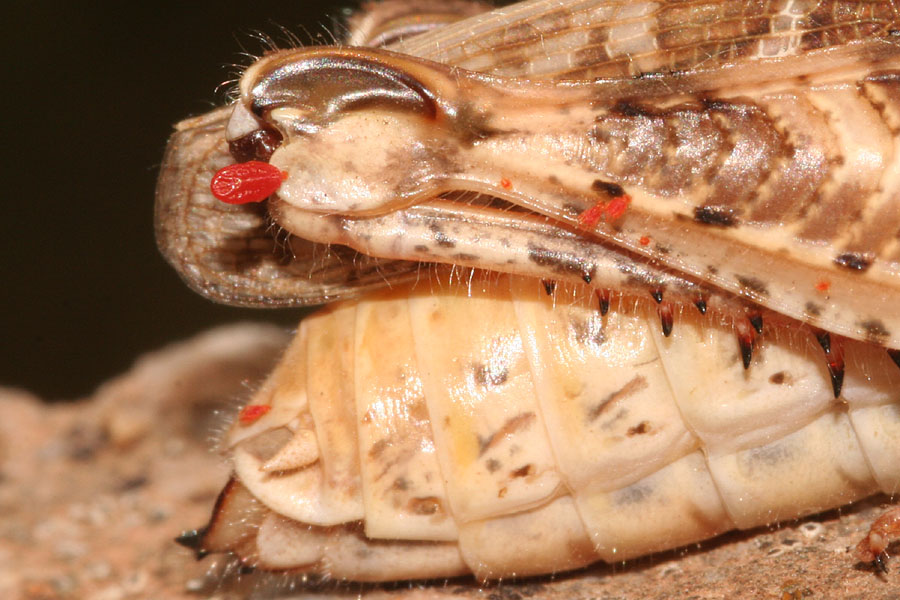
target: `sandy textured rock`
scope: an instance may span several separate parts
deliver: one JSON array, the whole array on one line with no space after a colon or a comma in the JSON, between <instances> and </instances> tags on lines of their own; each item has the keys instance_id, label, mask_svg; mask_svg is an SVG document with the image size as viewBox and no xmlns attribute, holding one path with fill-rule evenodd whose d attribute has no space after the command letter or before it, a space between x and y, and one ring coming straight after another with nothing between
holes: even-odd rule
<instances>
[{"instance_id":1,"label":"sandy textured rock","mask_svg":"<svg viewBox=\"0 0 900 600\"><path fill-rule=\"evenodd\" d=\"M481 587L470 579L381 587L331 583L310 585L284 575L239 574L224 558L211 557L199 562L171 539L181 531L204 523L227 471L211 448L226 413L238 405L271 366L287 338L285 332L264 326L238 326L218 330L142 358L131 371L101 387L91 399L68 405L47 405L22 390L0 390L0 598L24 599L227 598L254 597L403 599L476 598L485 600L558 599L768 598L779 599L821 598L900 599L900 561L895 560L888 576L875 575L868 567L856 564L848 552L883 508L886 498L875 498L857 506L774 528L731 534L702 545L620 565L600 565L577 573Z\"/></svg>"}]
</instances>

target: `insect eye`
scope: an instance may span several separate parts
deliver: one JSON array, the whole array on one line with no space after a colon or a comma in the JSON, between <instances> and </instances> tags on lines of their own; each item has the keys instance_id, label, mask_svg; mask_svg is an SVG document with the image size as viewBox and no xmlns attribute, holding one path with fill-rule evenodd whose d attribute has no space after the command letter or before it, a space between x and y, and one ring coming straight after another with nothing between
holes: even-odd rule
<instances>
[{"instance_id":1,"label":"insect eye","mask_svg":"<svg viewBox=\"0 0 900 600\"><path fill-rule=\"evenodd\" d=\"M245 162L254 160L266 162L283 141L283 136L274 128L267 127L255 130L234 140L229 141L229 150L233 158L238 162Z\"/></svg>"}]
</instances>

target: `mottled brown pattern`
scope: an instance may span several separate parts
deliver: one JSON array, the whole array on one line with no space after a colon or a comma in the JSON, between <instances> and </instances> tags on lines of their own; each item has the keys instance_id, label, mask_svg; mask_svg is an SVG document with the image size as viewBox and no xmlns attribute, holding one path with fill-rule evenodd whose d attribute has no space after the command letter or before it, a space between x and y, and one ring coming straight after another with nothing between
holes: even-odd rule
<instances>
[{"instance_id":1,"label":"mottled brown pattern","mask_svg":"<svg viewBox=\"0 0 900 600\"><path fill-rule=\"evenodd\" d=\"M626 399L633 394L647 387L647 383L646 378L640 375L636 375L618 390L605 397L593 407L587 417L588 421L593 421L609 412L609 410L619 402Z\"/></svg>"},{"instance_id":2,"label":"mottled brown pattern","mask_svg":"<svg viewBox=\"0 0 900 600\"><path fill-rule=\"evenodd\" d=\"M505 436L522 429L525 429L532 426L536 420L536 415L532 412L527 412L512 417L498 429L486 437L479 437L479 456L483 455L494 447L503 440Z\"/></svg>"},{"instance_id":3,"label":"mottled brown pattern","mask_svg":"<svg viewBox=\"0 0 900 600\"><path fill-rule=\"evenodd\" d=\"M764 337L797 317L787 337L805 335L804 326L822 327L837 342L841 334L896 346L898 321L892 306L855 303L846 296L890 298L899 289L882 263L898 249L900 211L893 196L900 186L879 163L896 160L884 138L896 139L900 114L895 74L866 77L865 72L897 65L898 55L887 31L898 18L889 2L671 1L660 2L524 3L509 10L532 10L527 19L489 28L492 17L470 22L472 35L444 45L435 35L410 58L373 50L358 63L395 74L407 85L428 102L427 120L390 96L377 107L416 124L416 143L439 156L454 154L431 172L413 170L388 195L414 199L384 243L375 229L349 230L371 215L323 217L336 233L332 239L390 257L446 260L525 273L543 280L547 294L558 294L574 276L627 298L636 289L645 302L650 290L663 335L672 343L673 314L693 301L702 314L707 308L740 342L719 355L747 369L752 363L787 399L793 379L785 362L776 362L772 376L763 357L776 351ZM500 443L535 423L537 413L507 408L485 428L453 417L472 453L477 440L477 468L510 479L499 498L545 471L515 457L525 445ZM614 429L628 443L662 438L670 423L636 417L633 405L619 402L654 381L637 376L610 395L611 386L589 397L594 406L580 409L602 429ZM214 259L226 276L256 270L245 258L267 257L269 246L239 232L238 238L184 263ZM516 220L505 232L482 202L474 218L440 221L458 208L439 209L453 191L492 195L519 208L489 207ZM633 202L626 214L608 215L592 230L578 219L584 206L627 193ZM746 453L740 467L758 474L800 453L790 446ZM488 387L506 384L508 369L471 361L465 366L466 384ZM268 207L276 221L300 236L306 214L289 223L286 206L302 214L303 192L290 199L287 190ZM613 499L623 507L653 501L663 490L653 483L618 491ZM609 348L603 329L586 320L568 323L578 342ZM426 236L414 238L413 210L427 205L435 209L442 226L420 226ZM397 509L429 516L438 510L427 491L412 501L396 501ZM835 399L840 397L844 366L824 344ZM538 243L537 221L561 239L578 239L579 247ZM370 449L387 469L396 464L389 452L394 440L386 436ZM414 153L390 163L391 173L427 162ZM338 110L314 122L326 129L344 117ZM322 53L328 62L354 53L339 47ZM271 261L290 270L294 258L285 252ZM530 79L573 79L584 80L539 86ZM761 306L748 306L747 298L769 308L763 334ZM845 490L854 496L872 491L850 485ZM598 249L620 252L604 263ZM336 169L352 162L336 151ZM490 253L505 244L521 253ZM611 273L618 277L613 285L596 283ZM854 329L828 328L851 321ZM526 78L508 82L493 75ZM465 245L477 237L477 251ZM395 479L406 490L411 480Z\"/></svg>"}]
</instances>

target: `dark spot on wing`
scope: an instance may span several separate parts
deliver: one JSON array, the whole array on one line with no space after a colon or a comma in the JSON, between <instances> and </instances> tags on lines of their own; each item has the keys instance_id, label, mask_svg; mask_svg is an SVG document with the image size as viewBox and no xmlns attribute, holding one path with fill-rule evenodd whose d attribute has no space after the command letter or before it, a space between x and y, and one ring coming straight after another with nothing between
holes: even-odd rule
<instances>
[{"instance_id":1,"label":"dark spot on wing","mask_svg":"<svg viewBox=\"0 0 900 600\"><path fill-rule=\"evenodd\" d=\"M605 194L611 197L617 197L625 195L624 189L619 185L611 182L607 182L597 179L592 182L591 189L596 192Z\"/></svg>"},{"instance_id":2,"label":"dark spot on wing","mask_svg":"<svg viewBox=\"0 0 900 600\"><path fill-rule=\"evenodd\" d=\"M868 341L881 344L888 338L890 337L890 333L879 319L870 319L859 324L864 329L866 338Z\"/></svg>"},{"instance_id":3,"label":"dark spot on wing","mask_svg":"<svg viewBox=\"0 0 900 600\"><path fill-rule=\"evenodd\" d=\"M745 291L749 291L762 296L768 296L769 294L764 282L754 277L747 276L735 275L735 278Z\"/></svg>"},{"instance_id":4,"label":"dark spot on wing","mask_svg":"<svg viewBox=\"0 0 900 600\"><path fill-rule=\"evenodd\" d=\"M586 274L591 275L591 269L585 264L584 260L573 256L571 254L563 253L543 247L529 244L528 251L528 256L530 261L540 266L547 267L553 272L561 274L574 275L582 277Z\"/></svg>"},{"instance_id":5,"label":"dark spot on wing","mask_svg":"<svg viewBox=\"0 0 900 600\"><path fill-rule=\"evenodd\" d=\"M428 228L433 232L433 237L438 246L448 248L455 248L456 242L442 231L438 225L433 224Z\"/></svg>"},{"instance_id":6,"label":"dark spot on wing","mask_svg":"<svg viewBox=\"0 0 900 600\"><path fill-rule=\"evenodd\" d=\"M621 101L614 106L611 112L619 114L626 117L640 117L653 116L653 112L635 103L625 101Z\"/></svg>"},{"instance_id":7,"label":"dark spot on wing","mask_svg":"<svg viewBox=\"0 0 900 600\"><path fill-rule=\"evenodd\" d=\"M735 209L725 207L711 206L699 206L694 209L694 221L702 224L723 227L731 227L736 225L738 220Z\"/></svg>"},{"instance_id":8,"label":"dark spot on wing","mask_svg":"<svg viewBox=\"0 0 900 600\"><path fill-rule=\"evenodd\" d=\"M862 272L866 271L872 265L872 259L864 255L857 253L850 252L835 256L834 263L847 269Z\"/></svg>"}]
</instances>

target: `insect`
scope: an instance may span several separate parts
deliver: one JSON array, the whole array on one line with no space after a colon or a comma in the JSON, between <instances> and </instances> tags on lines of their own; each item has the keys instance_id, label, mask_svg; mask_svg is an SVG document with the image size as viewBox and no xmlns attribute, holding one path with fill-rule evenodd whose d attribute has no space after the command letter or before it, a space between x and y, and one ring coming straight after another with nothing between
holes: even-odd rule
<instances>
[{"instance_id":1,"label":"insect","mask_svg":"<svg viewBox=\"0 0 900 600\"><path fill-rule=\"evenodd\" d=\"M470 572L483 579L551 572L623 559L748 527L821 511L880 491L894 495L900 481L900 206L897 162L900 119L900 16L892 2L650 2L533 0L488 12L480 3L377 4L356 26L352 45L272 51L244 71L235 104L180 124L167 153L156 198L159 246L192 287L216 300L243 305L284 306L343 301L304 321L279 367L241 412L227 438L236 474L220 497L209 527L182 540L201 551L232 551L249 564L362 580L441 577ZM889 514L873 530L859 556L882 564L898 520Z\"/></svg>"}]
</instances>

